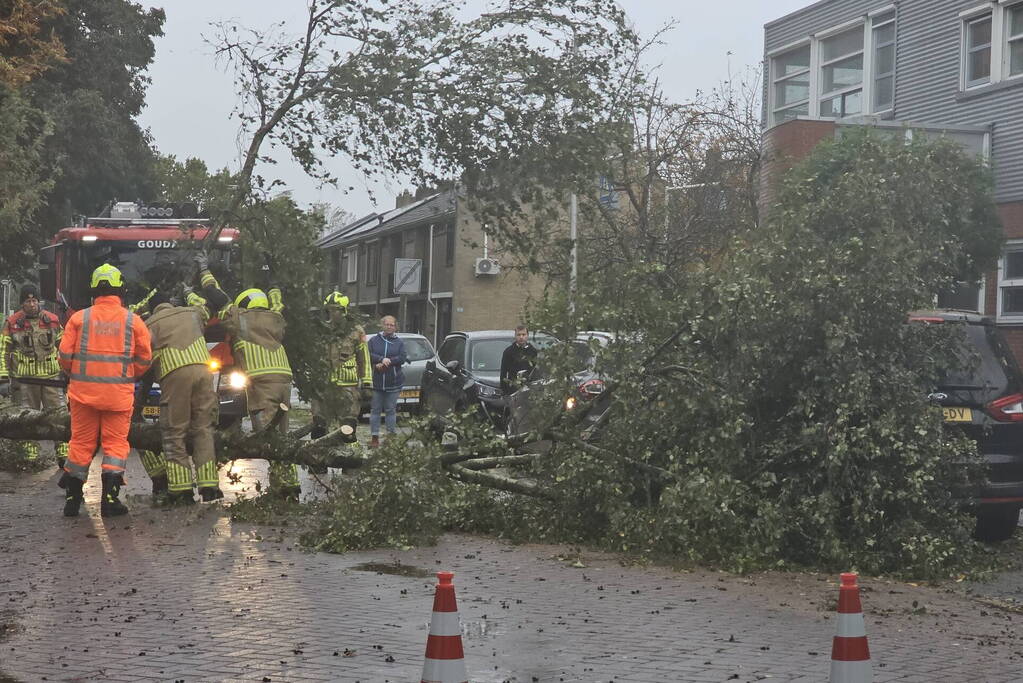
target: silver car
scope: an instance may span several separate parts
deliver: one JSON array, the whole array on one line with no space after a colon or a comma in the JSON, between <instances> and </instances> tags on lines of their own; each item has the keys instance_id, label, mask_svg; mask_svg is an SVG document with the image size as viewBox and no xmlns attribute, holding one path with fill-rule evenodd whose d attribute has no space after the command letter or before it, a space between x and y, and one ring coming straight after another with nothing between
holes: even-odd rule
<instances>
[{"instance_id":1,"label":"silver car","mask_svg":"<svg viewBox=\"0 0 1023 683\"><path fill-rule=\"evenodd\" d=\"M419 413L422 378L427 361L433 359L435 355L435 351L430 342L425 336L419 334L399 332L398 335L404 342L408 362L402 369L404 376L404 384L399 396L398 409L416 413Z\"/></svg>"}]
</instances>

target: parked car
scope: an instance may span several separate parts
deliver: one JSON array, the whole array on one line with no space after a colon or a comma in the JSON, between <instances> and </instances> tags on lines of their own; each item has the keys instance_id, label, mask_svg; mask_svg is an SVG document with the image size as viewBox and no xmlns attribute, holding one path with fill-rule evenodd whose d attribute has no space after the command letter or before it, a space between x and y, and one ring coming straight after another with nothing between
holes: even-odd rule
<instances>
[{"instance_id":1,"label":"parked car","mask_svg":"<svg viewBox=\"0 0 1023 683\"><path fill-rule=\"evenodd\" d=\"M604 397L605 379L595 371L596 357L588 340L596 339L601 346L605 346L614 338L608 333L586 332L579 335L576 340L565 343L573 372L571 379L572 389L565 393L551 396L547 388L557 382L542 359L538 366L521 387L507 398L508 414L505 432L509 438L522 436L541 427L545 417L555 414L559 411L588 410L581 424L581 436L585 439L593 438L603 415L610 406L610 397Z\"/></svg>"},{"instance_id":2,"label":"parked car","mask_svg":"<svg viewBox=\"0 0 1023 683\"><path fill-rule=\"evenodd\" d=\"M1018 524L1023 498L1023 375L1012 353L992 319L976 314L953 311L914 313L910 318L911 322L934 324L959 324L965 326L965 335L971 347L963 352L964 359L979 358L979 362L963 363L972 369L949 371L930 395L930 399L941 406L947 428L958 430L976 442L980 453L987 462L987 479L976 497L978 502L976 538L987 541L1002 541L1011 537Z\"/></svg>"},{"instance_id":3,"label":"parked car","mask_svg":"<svg viewBox=\"0 0 1023 683\"><path fill-rule=\"evenodd\" d=\"M484 418L490 420L499 430L504 428L506 401L500 385L500 369L503 352L514 340L514 330L490 330L486 331L455 332L447 336L438 348L436 357L426 363L422 379L421 400L423 408L432 414L443 415L452 411L461 411L475 406ZM554 337L541 333L532 333L529 340L541 351L557 341Z\"/></svg>"},{"instance_id":4,"label":"parked car","mask_svg":"<svg viewBox=\"0 0 1023 683\"><path fill-rule=\"evenodd\" d=\"M404 384L399 396L398 409L416 413L420 411L420 402L422 379L427 362L434 358L436 352L429 340L421 334L398 332L398 336L404 341L408 363L403 366Z\"/></svg>"}]
</instances>

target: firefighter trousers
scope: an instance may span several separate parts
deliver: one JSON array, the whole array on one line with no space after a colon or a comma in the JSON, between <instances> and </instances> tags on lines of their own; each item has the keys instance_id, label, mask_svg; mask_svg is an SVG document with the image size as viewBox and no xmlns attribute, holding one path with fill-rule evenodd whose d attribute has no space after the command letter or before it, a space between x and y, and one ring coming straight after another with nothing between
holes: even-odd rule
<instances>
[{"instance_id":1,"label":"firefighter trousers","mask_svg":"<svg viewBox=\"0 0 1023 683\"><path fill-rule=\"evenodd\" d=\"M331 388L333 392L331 396L336 402L332 405L321 399L313 399L311 405L313 420L330 431L339 420L347 418L353 418L357 420L361 411L361 391L358 386L353 385L349 386L337 385Z\"/></svg>"},{"instance_id":2,"label":"firefighter trousers","mask_svg":"<svg viewBox=\"0 0 1023 683\"><path fill-rule=\"evenodd\" d=\"M66 411L66 404L63 392L59 387L44 386L19 382L15 379L17 386L17 398L20 405L34 410L57 411L57 410ZM34 460L38 458L39 452L39 443L34 441L27 441L22 443L27 459ZM68 446L66 442L54 442L54 450L58 458L67 458ZM57 375L47 379L57 379Z\"/></svg>"},{"instance_id":3,"label":"firefighter trousers","mask_svg":"<svg viewBox=\"0 0 1023 683\"><path fill-rule=\"evenodd\" d=\"M291 383L290 378L285 375L271 374L252 377L246 391L247 406L254 431L261 431L276 419L283 406L290 409ZM297 465L288 463L270 462L269 467L270 488L292 488L300 486ZM288 413L285 408L277 424L277 430L283 434L288 432Z\"/></svg>"},{"instance_id":4,"label":"firefighter trousers","mask_svg":"<svg viewBox=\"0 0 1023 683\"><path fill-rule=\"evenodd\" d=\"M123 474L130 450L128 440L132 411L108 411L99 409L72 399L70 403L71 423L71 440L69 446L68 457L64 469L71 476L83 481L87 480L90 465L98 448L103 449L102 469L104 473Z\"/></svg>"},{"instance_id":5,"label":"firefighter trousers","mask_svg":"<svg viewBox=\"0 0 1023 683\"><path fill-rule=\"evenodd\" d=\"M192 466L194 461L199 487L216 487L219 482L215 463L214 430L217 421L218 407L217 397L212 384L212 377L206 365L192 364L175 369L160 379L160 419L163 453L167 463L167 471L170 491L178 492L190 489L193 483ZM191 457L186 444L186 438L191 440Z\"/></svg>"}]
</instances>

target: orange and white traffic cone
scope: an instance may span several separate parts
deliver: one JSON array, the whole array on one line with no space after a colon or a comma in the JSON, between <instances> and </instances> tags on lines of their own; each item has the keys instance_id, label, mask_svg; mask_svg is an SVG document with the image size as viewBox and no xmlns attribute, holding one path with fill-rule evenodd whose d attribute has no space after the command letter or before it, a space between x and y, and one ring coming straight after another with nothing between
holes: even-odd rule
<instances>
[{"instance_id":1,"label":"orange and white traffic cone","mask_svg":"<svg viewBox=\"0 0 1023 683\"><path fill-rule=\"evenodd\" d=\"M460 623L452 581L454 574L450 572L441 571L437 573L439 582L436 587L434 603L422 677L422 683L467 683L468 679L464 660Z\"/></svg>"},{"instance_id":2,"label":"orange and white traffic cone","mask_svg":"<svg viewBox=\"0 0 1023 683\"><path fill-rule=\"evenodd\" d=\"M838 618L837 633L833 641L830 683L871 683L873 679L868 645L856 573L842 573L838 607Z\"/></svg>"}]
</instances>

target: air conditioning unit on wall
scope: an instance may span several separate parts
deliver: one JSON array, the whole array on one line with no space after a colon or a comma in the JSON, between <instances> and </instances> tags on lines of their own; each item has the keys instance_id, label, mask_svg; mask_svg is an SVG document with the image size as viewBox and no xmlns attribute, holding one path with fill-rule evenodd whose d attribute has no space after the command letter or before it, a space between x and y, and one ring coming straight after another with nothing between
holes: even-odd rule
<instances>
[{"instance_id":1,"label":"air conditioning unit on wall","mask_svg":"<svg viewBox=\"0 0 1023 683\"><path fill-rule=\"evenodd\" d=\"M500 265L496 260L485 257L475 259L475 265L474 272L477 277L487 275L497 275L500 271Z\"/></svg>"}]
</instances>

